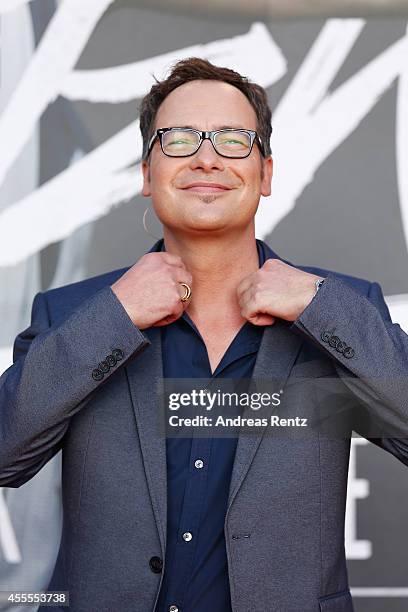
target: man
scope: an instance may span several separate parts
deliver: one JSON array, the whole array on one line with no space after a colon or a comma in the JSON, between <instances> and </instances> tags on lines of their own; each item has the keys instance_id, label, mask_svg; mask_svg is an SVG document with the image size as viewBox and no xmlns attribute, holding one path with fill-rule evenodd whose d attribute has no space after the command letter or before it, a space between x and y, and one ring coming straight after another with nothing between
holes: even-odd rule
<instances>
[{"instance_id":1,"label":"man","mask_svg":"<svg viewBox=\"0 0 408 612\"><path fill-rule=\"evenodd\" d=\"M75 612L107 611L136 612L287 612L352 612L344 551L344 514L350 438L271 436L263 429L249 436L242 428L238 436L198 436L198 426L189 437L163 436L158 427L158 381L175 379L279 380L287 411L314 407L320 390L310 400L299 381L324 377L342 381L342 404L397 433L397 437L377 437L372 440L408 464L407 379L408 337L392 322L378 284L326 271L295 266L281 260L264 242L255 240L254 218L261 195L271 194L270 112L264 90L234 72L195 58L179 62L166 80L156 83L141 104L141 128L144 142L143 195L150 197L165 234L135 265L35 296L31 326L16 339L13 365L2 376L0 390L0 486L20 486L35 474L59 449L63 450L63 487L64 525L60 551L49 591L70 590L70 608ZM334 409L339 394L325 390L324 405Z\"/></svg>"}]
</instances>

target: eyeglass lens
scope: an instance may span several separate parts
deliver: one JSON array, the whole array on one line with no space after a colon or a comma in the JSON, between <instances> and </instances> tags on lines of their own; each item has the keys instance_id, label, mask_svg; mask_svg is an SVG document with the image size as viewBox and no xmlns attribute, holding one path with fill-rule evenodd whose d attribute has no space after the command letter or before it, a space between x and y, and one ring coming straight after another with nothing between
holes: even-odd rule
<instances>
[{"instance_id":1,"label":"eyeglass lens","mask_svg":"<svg viewBox=\"0 0 408 612\"><path fill-rule=\"evenodd\" d=\"M192 131L174 130L169 130L162 135L162 146L165 154L171 156L184 156L192 154L198 149L200 142L200 135L196 132ZM218 153L225 156L238 157L244 157L248 155L251 148L251 139L250 134L242 131L225 130L215 134L214 141L215 148Z\"/></svg>"}]
</instances>

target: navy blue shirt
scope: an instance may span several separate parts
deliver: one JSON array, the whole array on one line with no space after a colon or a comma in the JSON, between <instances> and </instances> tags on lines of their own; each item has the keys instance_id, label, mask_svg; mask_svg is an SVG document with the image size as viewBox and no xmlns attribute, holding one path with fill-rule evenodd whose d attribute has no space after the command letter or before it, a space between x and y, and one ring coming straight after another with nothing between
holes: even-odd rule
<instances>
[{"instance_id":1,"label":"navy blue shirt","mask_svg":"<svg viewBox=\"0 0 408 612\"><path fill-rule=\"evenodd\" d=\"M168 522L165 572L157 606L157 612L169 612L170 606L176 606L180 612L231 612L230 593L224 527L230 483L238 437L218 438L194 437L190 438L166 437L168 502ZM163 367L164 378L218 378L247 379L251 378L264 328L247 322L239 330L214 372L212 373L205 344L197 328L185 311L178 320L161 328ZM263 242L256 240L260 268L268 256Z\"/></svg>"}]
</instances>

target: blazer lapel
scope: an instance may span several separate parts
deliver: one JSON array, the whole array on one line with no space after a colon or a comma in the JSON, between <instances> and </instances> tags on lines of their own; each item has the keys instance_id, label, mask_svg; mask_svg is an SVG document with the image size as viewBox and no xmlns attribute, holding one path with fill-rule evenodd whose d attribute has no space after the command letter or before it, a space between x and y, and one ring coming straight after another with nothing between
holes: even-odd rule
<instances>
[{"instance_id":1,"label":"blazer lapel","mask_svg":"<svg viewBox=\"0 0 408 612\"><path fill-rule=\"evenodd\" d=\"M265 328L252 375L252 379L272 379L277 381L277 391L283 389L303 342L302 338L289 330L291 323L278 318L274 324ZM238 440L230 485L227 512L228 512L237 493L248 471L255 454L268 425L261 429L258 435L254 434L250 427L241 427ZM290 265L294 265L282 258L265 243L260 240L265 254L265 259L277 258ZM243 418L254 417L253 411L249 408L242 414Z\"/></svg>"},{"instance_id":2,"label":"blazer lapel","mask_svg":"<svg viewBox=\"0 0 408 612\"><path fill-rule=\"evenodd\" d=\"M289 330L291 323L279 319L272 325L265 328L253 371L252 378L256 384L256 379L269 379L276 380L276 393L283 389L303 342L302 338ZM228 506L228 511L246 475L255 454L268 425L265 425L256 436L250 427L241 427L239 434L229 491ZM248 407L243 413L242 417L254 417L254 411Z\"/></svg>"},{"instance_id":3,"label":"blazer lapel","mask_svg":"<svg viewBox=\"0 0 408 612\"><path fill-rule=\"evenodd\" d=\"M163 378L161 335L160 328L152 327L142 332L149 338L151 345L147 347L142 356L131 361L125 367L127 374L130 392L137 425L147 482L151 496L152 504L160 539L163 558L165 554L167 521L167 477L166 454L166 441L164 433L160 429L159 418L161 413L160 406L160 396ZM151 248L148 252L157 252L162 250L164 240L160 238Z\"/></svg>"},{"instance_id":4,"label":"blazer lapel","mask_svg":"<svg viewBox=\"0 0 408 612\"><path fill-rule=\"evenodd\" d=\"M125 367L127 372L131 396L137 425L147 482L151 497L153 509L159 533L163 555L165 551L167 520L167 478L166 455L166 439L159 426L160 408L160 394L163 378L161 339L160 328L153 327L144 331L151 342L140 357L133 360Z\"/></svg>"}]
</instances>

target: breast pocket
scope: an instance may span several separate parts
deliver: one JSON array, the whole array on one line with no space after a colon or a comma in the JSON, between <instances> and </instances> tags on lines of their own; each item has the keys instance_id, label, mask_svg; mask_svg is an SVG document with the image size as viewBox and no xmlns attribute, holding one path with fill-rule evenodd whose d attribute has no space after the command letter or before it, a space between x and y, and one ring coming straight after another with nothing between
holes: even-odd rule
<instances>
[{"instance_id":1,"label":"breast pocket","mask_svg":"<svg viewBox=\"0 0 408 612\"><path fill-rule=\"evenodd\" d=\"M351 595L349 590L347 590L339 593L324 597L319 598L320 612L354 612L354 609Z\"/></svg>"},{"instance_id":2,"label":"breast pocket","mask_svg":"<svg viewBox=\"0 0 408 612\"><path fill-rule=\"evenodd\" d=\"M328 358L319 358L297 363L296 362L290 373L290 378L315 378L331 376L336 377L337 375L333 362Z\"/></svg>"}]
</instances>

